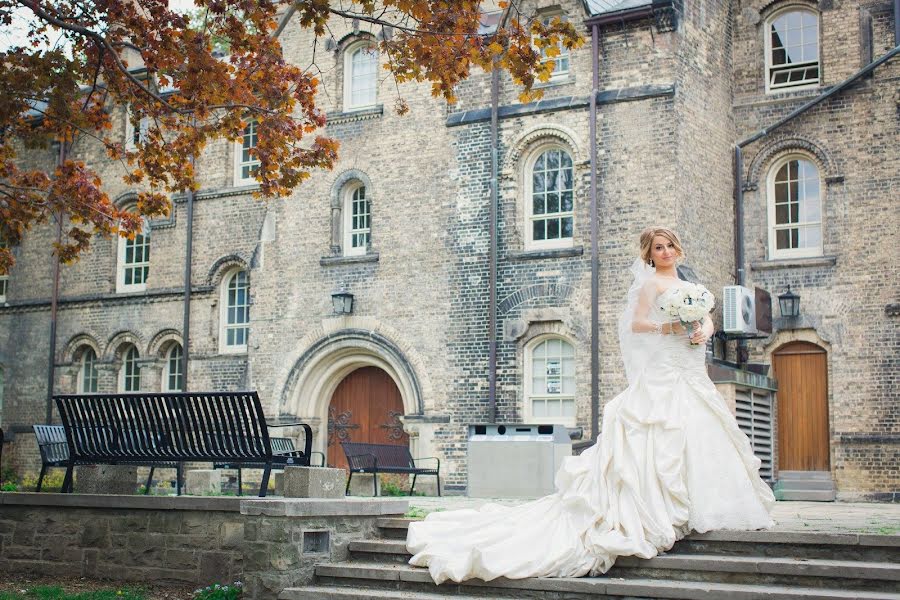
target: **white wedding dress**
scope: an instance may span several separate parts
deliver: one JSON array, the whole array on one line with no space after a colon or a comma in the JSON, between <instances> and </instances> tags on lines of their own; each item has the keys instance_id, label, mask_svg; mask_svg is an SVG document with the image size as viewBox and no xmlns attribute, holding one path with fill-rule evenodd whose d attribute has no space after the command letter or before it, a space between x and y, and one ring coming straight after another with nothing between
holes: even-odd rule
<instances>
[{"instance_id":1,"label":"white wedding dress","mask_svg":"<svg viewBox=\"0 0 900 600\"><path fill-rule=\"evenodd\" d=\"M622 341L629 381L628 387L604 407L602 427L598 442L578 456L566 458L555 479L557 493L513 507L487 504L480 509L430 513L425 520L411 523L406 543L414 566L427 566L436 584L448 580L542 577L575 577L605 573L620 555L650 558L668 549L691 530L701 532L722 529L750 530L771 527L770 513L775 501L769 486L757 475L760 463L724 401L706 373L704 345L691 346L684 335L631 334ZM636 263L628 310L633 311L635 291L653 271ZM649 316L660 322L668 321L656 301Z\"/></svg>"}]
</instances>

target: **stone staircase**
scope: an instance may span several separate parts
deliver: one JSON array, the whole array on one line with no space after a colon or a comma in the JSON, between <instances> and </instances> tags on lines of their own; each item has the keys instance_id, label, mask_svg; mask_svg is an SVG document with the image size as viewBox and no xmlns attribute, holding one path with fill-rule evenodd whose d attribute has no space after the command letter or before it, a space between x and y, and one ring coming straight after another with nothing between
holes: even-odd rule
<instances>
[{"instance_id":1,"label":"stone staircase","mask_svg":"<svg viewBox=\"0 0 900 600\"><path fill-rule=\"evenodd\" d=\"M774 492L778 500L831 502L835 500L836 494L834 482L830 471L780 471L774 487Z\"/></svg>"},{"instance_id":2,"label":"stone staircase","mask_svg":"<svg viewBox=\"0 0 900 600\"><path fill-rule=\"evenodd\" d=\"M715 532L695 534L677 543L671 551L647 561L623 556L604 577L476 581L434 585L426 569L409 566L405 540L409 519L385 518L377 522L381 538L350 542L350 561L315 566L315 585L284 589L279 600L396 600L483 599L487 598L561 600L612 598L665 598L719 600L757 600L819 599L896 600L900 597L900 535L835 534L776 532Z\"/></svg>"}]
</instances>

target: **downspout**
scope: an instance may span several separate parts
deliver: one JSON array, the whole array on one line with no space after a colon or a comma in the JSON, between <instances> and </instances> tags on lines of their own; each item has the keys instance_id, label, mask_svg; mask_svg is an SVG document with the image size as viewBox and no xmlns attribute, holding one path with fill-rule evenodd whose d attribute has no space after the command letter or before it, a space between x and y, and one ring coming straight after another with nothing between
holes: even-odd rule
<instances>
[{"instance_id":1,"label":"downspout","mask_svg":"<svg viewBox=\"0 0 900 600\"><path fill-rule=\"evenodd\" d=\"M590 100L589 134L590 144L590 208L591 230L591 389L591 439L595 441L599 435L599 278L598 224L597 147L596 127L597 117L597 97L599 90L599 26L595 23L591 27L592 51L592 88Z\"/></svg>"},{"instance_id":2,"label":"downspout","mask_svg":"<svg viewBox=\"0 0 900 600\"><path fill-rule=\"evenodd\" d=\"M57 251L54 255L52 282L50 334L48 364L46 409L45 424L52 424L55 358L57 335L57 320L60 270L60 261L58 250L61 241L63 214L60 210L57 215L57 234L56 239ZM62 167L66 159L66 139L64 138L60 143L58 158L58 167Z\"/></svg>"},{"instance_id":3,"label":"downspout","mask_svg":"<svg viewBox=\"0 0 900 600\"><path fill-rule=\"evenodd\" d=\"M189 344L190 336L190 313L192 266L192 245L194 192L192 188L188 188L186 197L187 213L184 276L183 321L183 346L181 370L182 374L182 391L188 391L188 371L190 348ZM195 158L192 154L189 159L193 170Z\"/></svg>"},{"instance_id":4,"label":"downspout","mask_svg":"<svg viewBox=\"0 0 900 600\"><path fill-rule=\"evenodd\" d=\"M496 338L497 310L497 259L498 251L497 228L498 206L498 123L499 87L499 70L495 59L491 72L491 125L490 129L491 145L490 213L489 218L490 253L489 260L489 320L488 325L489 347L489 408L488 423L495 423L497 419L496 390L497 346Z\"/></svg>"}]
</instances>

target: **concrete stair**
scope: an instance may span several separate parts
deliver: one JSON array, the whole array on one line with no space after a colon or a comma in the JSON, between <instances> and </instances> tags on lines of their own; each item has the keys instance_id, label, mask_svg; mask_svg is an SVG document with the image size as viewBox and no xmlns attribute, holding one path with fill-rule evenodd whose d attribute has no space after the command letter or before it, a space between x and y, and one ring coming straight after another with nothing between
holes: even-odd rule
<instances>
[{"instance_id":1,"label":"concrete stair","mask_svg":"<svg viewBox=\"0 0 900 600\"><path fill-rule=\"evenodd\" d=\"M774 492L777 499L782 500L831 502L835 500L836 492L832 474L828 471L780 471L774 487Z\"/></svg>"},{"instance_id":2,"label":"concrete stair","mask_svg":"<svg viewBox=\"0 0 900 600\"><path fill-rule=\"evenodd\" d=\"M449 597L463 600L488 598L565 600L611 598L666 598L692 600L756 600L821 599L898 600L900 594L900 536L774 532L714 532L694 534L677 543L671 551L649 560L621 556L611 571L602 577L475 581L434 585L426 569L409 566L405 540L409 519L379 519L379 538L350 542L350 561L316 565L315 585L285 589L278 598L282 600L418 599L437 600Z\"/></svg>"}]
</instances>

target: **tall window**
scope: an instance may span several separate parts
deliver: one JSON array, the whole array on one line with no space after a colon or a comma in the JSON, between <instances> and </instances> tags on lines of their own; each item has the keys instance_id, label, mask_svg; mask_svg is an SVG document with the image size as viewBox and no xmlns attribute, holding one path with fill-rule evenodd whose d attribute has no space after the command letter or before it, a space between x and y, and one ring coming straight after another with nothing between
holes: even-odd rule
<instances>
[{"instance_id":1,"label":"tall window","mask_svg":"<svg viewBox=\"0 0 900 600\"><path fill-rule=\"evenodd\" d=\"M243 132L240 146L237 153L236 170L235 178L237 183L249 183L254 181L255 174L261 162L255 157L251 151L257 147L258 141L258 124L255 120L248 123Z\"/></svg>"},{"instance_id":2,"label":"tall window","mask_svg":"<svg viewBox=\"0 0 900 600\"><path fill-rule=\"evenodd\" d=\"M570 61L569 50L563 44L559 43L556 47L558 53L554 56L548 55L548 48L539 48L542 63L553 61L554 65L550 80L565 76L569 73ZM542 16L541 21L544 26L548 26L557 18L566 20L561 13L555 13Z\"/></svg>"},{"instance_id":3,"label":"tall window","mask_svg":"<svg viewBox=\"0 0 900 600\"><path fill-rule=\"evenodd\" d=\"M350 46L345 54L344 99L344 110L356 110L374 106L377 98L377 84L378 56L377 49L366 42L362 42L356 45Z\"/></svg>"},{"instance_id":4,"label":"tall window","mask_svg":"<svg viewBox=\"0 0 900 600\"><path fill-rule=\"evenodd\" d=\"M182 364L183 350L180 344L174 343L167 353L163 377L163 383L164 391L169 391L178 392L183 391L184 383Z\"/></svg>"},{"instance_id":5,"label":"tall window","mask_svg":"<svg viewBox=\"0 0 900 600\"><path fill-rule=\"evenodd\" d=\"M96 367L96 352L88 346L82 353L78 379L78 392L83 394L98 393L98 371Z\"/></svg>"},{"instance_id":6,"label":"tall window","mask_svg":"<svg viewBox=\"0 0 900 600\"><path fill-rule=\"evenodd\" d=\"M123 354L123 358L119 376L119 387L122 392L133 392L140 391L141 387L141 380L140 367L138 363L139 357L137 348L133 345L129 345Z\"/></svg>"},{"instance_id":7,"label":"tall window","mask_svg":"<svg viewBox=\"0 0 900 600\"><path fill-rule=\"evenodd\" d=\"M526 353L527 378L526 383L526 411L530 415L529 420L535 422L575 425L575 358L573 345L560 338L552 337L539 342Z\"/></svg>"},{"instance_id":8,"label":"tall window","mask_svg":"<svg viewBox=\"0 0 900 600\"><path fill-rule=\"evenodd\" d=\"M527 223L526 224L528 245L535 248L563 246L571 246L573 236L574 202L574 187L573 166L570 154L559 148L550 148L540 152L531 166L528 181Z\"/></svg>"},{"instance_id":9,"label":"tall window","mask_svg":"<svg viewBox=\"0 0 900 600\"><path fill-rule=\"evenodd\" d=\"M809 10L801 9L791 9L777 13L767 23L766 50L767 74L767 90L774 90L804 86L818 85L820 78L819 47L819 19L817 14Z\"/></svg>"},{"instance_id":10,"label":"tall window","mask_svg":"<svg viewBox=\"0 0 900 600\"><path fill-rule=\"evenodd\" d=\"M357 255L366 253L370 240L371 214L370 203L366 196L366 188L362 184L348 190L344 206L344 240L343 244L346 255Z\"/></svg>"},{"instance_id":11,"label":"tall window","mask_svg":"<svg viewBox=\"0 0 900 600\"><path fill-rule=\"evenodd\" d=\"M0 303L5 303L8 289L9 275L0 275ZM6 248L8 247L5 240L0 236L0 248Z\"/></svg>"},{"instance_id":12,"label":"tall window","mask_svg":"<svg viewBox=\"0 0 900 600\"><path fill-rule=\"evenodd\" d=\"M149 275L150 259L150 228L145 221L142 231L136 234L133 239L119 237L117 291L121 292L136 291L143 291L146 287L146 283Z\"/></svg>"},{"instance_id":13,"label":"tall window","mask_svg":"<svg viewBox=\"0 0 900 600\"><path fill-rule=\"evenodd\" d=\"M136 127L133 121L133 116L130 107L126 112L126 125L125 129L126 145L129 150L134 150L145 141L151 122L150 117L142 117L139 121Z\"/></svg>"},{"instance_id":14,"label":"tall window","mask_svg":"<svg viewBox=\"0 0 900 600\"><path fill-rule=\"evenodd\" d=\"M771 258L784 258L822 255L822 207L820 178L816 166L806 158L794 156L782 160L775 164L769 175L768 181L769 211L769 245Z\"/></svg>"},{"instance_id":15,"label":"tall window","mask_svg":"<svg viewBox=\"0 0 900 600\"><path fill-rule=\"evenodd\" d=\"M242 270L235 272L226 278L223 288L224 295L223 302L223 337L222 352L236 352L246 350L249 331L249 279L247 271Z\"/></svg>"}]
</instances>

